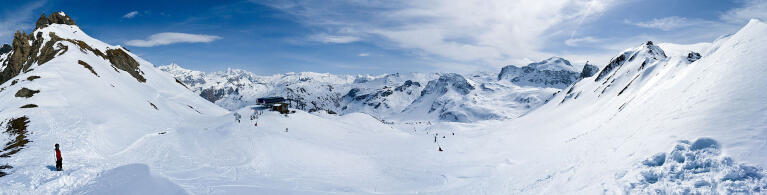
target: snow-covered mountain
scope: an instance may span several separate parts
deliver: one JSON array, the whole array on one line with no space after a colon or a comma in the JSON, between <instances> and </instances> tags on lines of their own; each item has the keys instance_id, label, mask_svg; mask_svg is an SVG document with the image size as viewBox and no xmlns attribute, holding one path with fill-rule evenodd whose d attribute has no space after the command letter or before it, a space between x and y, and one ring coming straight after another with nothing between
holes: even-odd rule
<instances>
[{"instance_id":1,"label":"snow-covered mountain","mask_svg":"<svg viewBox=\"0 0 767 195\"><path fill-rule=\"evenodd\" d=\"M767 103L767 67L759 54L767 52L767 24L754 19L738 32L711 42L689 45L647 42L619 53L601 70L592 65L567 68L564 60L551 59L527 66L534 71L508 72L500 79L497 73L457 74L452 73L345 76L314 73L295 73L261 76L237 70L218 73L205 73L169 66L158 68L120 46L111 45L88 36L64 12L41 17L33 33L16 33L10 52L0 54L0 141L0 194L110 194L119 193L156 194L556 194L759 194L767 192ZM286 115L273 112L258 112L249 107L226 110L209 101L222 105L250 104L244 100L260 95L283 95L303 103L306 110L335 108L340 114L301 111ZM52 171L54 142L61 144L65 171ZM563 88L545 87L574 77L568 72L577 72L572 84ZM509 120L481 120L498 116ZM535 75L542 80L520 79ZM208 96L201 92L207 89L215 91ZM461 124L449 121L473 121Z\"/></svg>"},{"instance_id":2,"label":"snow-covered mountain","mask_svg":"<svg viewBox=\"0 0 767 195\"><path fill-rule=\"evenodd\" d=\"M501 72L498 75L498 80L508 80L517 85L522 86L545 87L559 88L561 89L565 88L576 81L580 75L582 73L568 61L558 57L553 57L542 61L529 64L527 66L519 67L511 65L502 68Z\"/></svg>"},{"instance_id":3,"label":"snow-covered mountain","mask_svg":"<svg viewBox=\"0 0 767 195\"><path fill-rule=\"evenodd\" d=\"M282 96L291 99L296 103L293 107L311 112L323 110L341 114L361 112L386 120L436 120L466 122L493 119L515 118L546 102L551 95L576 81L582 72L565 59L554 57L522 67L510 65L503 68L497 76L485 73L480 73L466 76L454 73L414 73L402 74L398 73L377 76L363 75L335 75L324 73L291 73L268 76L259 76L243 70L229 70L221 72L207 73L185 69L175 64L158 67L167 72L205 98L227 109L234 110L254 104L257 97ZM584 73L593 72L596 67L589 65Z\"/></svg>"},{"instance_id":4,"label":"snow-covered mountain","mask_svg":"<svg viewBox=\"0 0 767 195\"><path fill-rule=\"evenodd\" d=\"M131 152L126 149L138 139L145 135L164 131L186 120L221 115L227 111L201 98L175 81L166 73L122 47L107 44L87 35L63 11L46 16L41 16L34 31L29 33L17 32L14 36L12 51L0 56L0 83L0 125L4 130L0 137L4 146L0 152L0 175L4 175L0 193L17 193L26 191L23 186L41 182L39 179L52 177L54 173L45 168L54 144L58 143L67 150L64 157L70 170L94 166L99 167L83 172L69 172L67 177L77 178L96 173L122 157L114 155L123 152ZM49 184L53 188L87 181L75 180L67 183ZM37 189L44 191L57 189ZM22 191L4 191L14 189Z\"/></svg>"}]
</instances>

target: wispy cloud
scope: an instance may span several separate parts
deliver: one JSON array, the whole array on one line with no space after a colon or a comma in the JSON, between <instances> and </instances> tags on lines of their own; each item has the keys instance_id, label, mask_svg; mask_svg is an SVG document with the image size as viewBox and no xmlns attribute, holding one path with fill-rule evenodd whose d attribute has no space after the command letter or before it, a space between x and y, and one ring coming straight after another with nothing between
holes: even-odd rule
<instances>
[{"instance_id":1,"label":"wispy cloud","mask_svg":"<svg viewBox=\"0 0 767 195\"><path fill-rule=\"evenodd\" d=\"M750 19L754 18L763 20L767 20L767 0L746 0L743 7L738 8L728 11L719 17L723 20L732 23L742 23L746 22Z\"/></svg>"},{"instance_id":2,"label":"wispy cloud","mask_svg":"<svg viewBox=\"0 0 767 195\"><path fill-rule=\"evenodd\" d=\"M572 47L577 46L584 44L593 44L601 42L602 40L589 36L585 36L587 37L573 38L571 38L567 40L565 40L565 44Z\"/></svg>"},{"instance_id":3,"label":"wispy cloud","mask_svg":"<svg viewBox=\"0 0 767 195\"><path fill-rule=\"evenodd\" d=\"M320 28L327 32L337 32L347 30L346 34L370 39L372 43L386 48L410 50L410 53L435 60L437 64L466 64L465 71L470 71L471 67L499 66L524 57L541 57L549 55L541 51L548 40L548 31L552 29L575 28L569 21L582 20L587 16L604 12L610 4L610 0L533 0L521 2L504 0L478 0L456 1L430 0L416 1L404 0L382 1L357 1L353 0L327 1L254 1L277 9L296 17L298 21L308 25ZM324 42L338 42L331 40L360 41L355 38L345 38L337 37Z\"/></svg>"},{"instance_id":4,"label":"wispy cloud","mask_svg":"<svg viewBox=\"0 0 767 195\"><path fill-rule=\"evenodd\" d=\"M678 28L686 27L695 24L700 23L700 21L696 21L690 20L684 17L672 16L673 17L657 18L650 21L640 22L633 22L628 20L624 20L624 23L634 25L639 27L657 29L665 31L669 31Z\"/></svg>"},{"instance_id":5,"label":"wispy cloud","mask_svg":"<svg viewBox=\"0 0 767 195\"><path fill-rule=\"evenodd\" d=\"M363 57L371 56L370 55L370 53L359 53L358 56Z\"/></svg>"},{"instance_id":6,"label":"wispy cloud","mask_svg":"<svg viewBox=\"0 0 767 195\"><path fill-rule=\"evenodd\" d=\"M337 35L317 34L319 35L314 35L310 37L310 39L324 43L339 44L349 43L356 42L361 40L361 38L354 36L341 35Z\"/></svg>"},{"instance_id":7,"label":"wispy cloud","mask_svg":"<svg viewBox=\"0 0 767 195\"><path fill-rule=\"evenodd\" d=\"M126 13L126 14L122 16L122 18L127 19L133 18L137 16L140 13L137 11L132 11L128 13Z\"/></svg>"},{"instance_id":8,"label":"wispy cloud","mask_svg":"<svg viewBox=\"0 0 767 195\"><path fill-rule=\"evenodd\" d=\"M43 6L46 1L35 1L22 6L14 11L8 12L0 19L0 39L5 40L12 36L17 30L21 30L26 28L30 26L29 24L33 24L33 21L40 13L36 11Z\"/></svg>"},{"instance_id":9,"label":"wispy cloud","mask_svg":"<svg viewBox=\"0 0 767 195\"><path fill-rule=\"evenodd\" d=\"M164 32L151 35L148 39L144 40L131 40L126 42L126 45L138 47L150 47L166 45L178 43L208 43L222 38L214 35L194 34L183 33L173 32Z\"/></svg>"}]
</instances>

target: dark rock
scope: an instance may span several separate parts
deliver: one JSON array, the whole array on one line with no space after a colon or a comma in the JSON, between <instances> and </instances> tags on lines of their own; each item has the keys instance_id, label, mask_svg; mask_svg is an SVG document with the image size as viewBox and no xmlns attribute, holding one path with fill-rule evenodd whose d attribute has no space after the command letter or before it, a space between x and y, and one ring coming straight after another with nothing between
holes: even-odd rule
<instances>
[{"instance_id":1,"label":"dark rock","mask_svg":"<svg viewBox=\"0 0 767 195\"><path fill-rule=\"evenodd\" d=\"M146 79L142 76L143 72L139 68L139 63L128 54L122 49L110 49L106 51L106 57L110 62L114 68L122 70L128 72L132 76L138 81L142 83L146 82Z\"/></svg>"},{"instance_id":2,"label":"dark rock","mask_svg":"<svg viewBox=\"0 0 767 195\"><path fill-rule=\"evenodd\" d=\"M590 77L596 74L599 70L600 69L596 66L588 64L585 64L582 71L581 72L579 77L581 78L585 78Z\"/></svg>"},{"instance_id":3,"label":"dark rock","mask_svg":"<svg viewBox=\"0 0 767 195\"><path fill-rule=\"evenodd\" d=\"M35 36L17 31L14 36L13 44L12 48L13 52L7 62L7 67L0 74L0 84L4 83L22 72L27 72L31 70L30 68L33 63L37 62L39 66L53 59L57 53L63 50L65 52L69 49L59 42L54 49L54 45L59 41L65 40L55 35L53 32L49 33L51 39L43 45L42 33L39 33Z\"/></svg>"},{"instance_id":4,"label":"dark rock","mask_svg":"<svg viewBox=\"0 0 767 195\"><path fill-rule=\"evenodd\" d=\"M604 78L609 74L613 72L622 66L626 62L635 60L636 57L643 54L645 58L643 63L647 63L648 60L658 60L667 58L666 54L661 48L656 45L654 45L652 41L649 41L643 44L641 48L637 50L624 52L617 57L613 58L607 66L605 66L596 78L595 81L598 81Z\"/></svg>"},{"instance_id":5,"label":"dark rock","mask_svg":"<svg viewBox=\"0 0 767 195\"><path fill-rule=\"evenodd\" d=\"M34 76L30 76L26 79L29 81L32 81L36 79L41 78L40 76L32 75Z\"/></svg>"},{"instance_id":6,"label":"dark rock","mask_svg":"<svg viewBox=\"0 0 767 195\"><path fill-rule=\"evenodd\" d=\"M38 29L46 27L51 24L61 24L72 25L76 25L75 21L70 18L69 16L65 15L63 15L63 12L56 12L58 13L53 13L49 16L46 18L45 14L42 14L36 23L36 28L34 29Z\"/></svg>"},{"instance_id":7,"label":"dark rock","mask_svg":"<svg viewBox=\"0 0 767 195\"><path fill-rule=\"evenodd\" d=\"M22 97L27 98L31 97L35 94L41 92L38 90L31 90L27 88L21 88L15 95L15 97Z\"/></svg>"},{"instance_id":8,"label":"dark rock","mask_svg":"<svg viewBox=\"0 0 767 195\"><path fill-rule=\"evenodd\" d=\"M238 95L238 91L237 89L227 88L223 88L217 89L209 88L207 89L203 89L200 94L200 96L209 101L214 103L218 100L219 100L228 95Z\"/></svg>"},{"instance_id":9,"label":"dark rock","mask_svg":"<svg viewBox=\"0 0 767 195\"><path fill-rule=\"evenodd\" d=\"M696 61L702 57L700 53L694 52L689 52L687 56L687 60L691 63ZM2 53L1 51L0 53Z\"/></svg>"},{"instance_id":10,"label":"dark rock","mask_svg":"<svg viewBox=\"0 0 767 195\"><path fill-rule=\"evenodd\" d=\"M25 116L17 118L13 118L6 123L6 127L3 133L7 135L13 139L6 143L4 148L0 152L0 158L8 158L12 155L18 152L29 142L30 142L27 138L28 131L27 130L28 123L30 122L29 118Z\"/></svg>"},{"instance_id":11,"label":"dark rock","mask_svg":"<svg viewBox=\"0 0 767 195\"><path fill-rule=\"evenodd\" d=\"M419 82L414 82L410 80L408 80L404 82L404 84L395 88L395 91L399 91L401 92L408 88L412 87L413 86L419 87L421 86Z\"/></svg>"},{"instance_id":12,"label":"dark rock","mask_svg":"<svg viewBox=\"0 0 767 195\"><path fill-rule=\"evenodd\" d=\"M35 38L28 34L18 31L14 35L14 39L12 42L13 53L10 56L7 62L7 66L0 74L0 84L4 83L17 75L21 73L24 66L32 54L33 50L32 44L30 44L30 40Z\"/></svg>"},{"instance_id":13,"label":"dark rock","mask_svg":"<svg viewBox=\"0 0 767 195\"><path fill-rule=\"evenodd\" d=\"M183 83L178 79L175 79L175 82L179 84L188 89L190 89L188 86Z\"/></svg>"},{"instance_id":14,"label":"dark rock","mask_svg":"<svg viewBox=\"0 0 767 195\"><path fill-rule=\"evenodd\" d=\"M94 70L90 65L85 62L81 60L78 60L78 64L82 65L82 66L90 71L90 72L98 77L100 77Z\"/></svg>"},{"instance_id":15,"label":"dark rock","mask_svg":"<svg viewBox=\"0 0 767 195\"><path fill-rule=\"evenodd\" d=\"M598 81L605 77L608 74L614 69L615 69L620 66L626 61L626 56L631 52L626 52L621 55L615 58L613 58L607 66L605 66L596 78L595 81Z\"/></svg>"},{"instance_id":16,"label":"dark rock","mask_svg":"<svg viewBox=\"0 0 767 195\"><path fill-rule=\"evenodd\" d=\"M39 106L35 104L26 104L26 105L19 107L22 108L35 108Z\"/></svg>"}]
</instances>

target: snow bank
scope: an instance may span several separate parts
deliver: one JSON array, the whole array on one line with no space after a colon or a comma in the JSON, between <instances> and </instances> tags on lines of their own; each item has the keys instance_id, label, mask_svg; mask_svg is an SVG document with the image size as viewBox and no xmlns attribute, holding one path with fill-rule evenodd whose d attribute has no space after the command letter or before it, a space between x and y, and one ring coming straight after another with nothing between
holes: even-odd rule
<instances>
[{"instance_id":1,"label":"snow bank","mask_svg":"<svg viewBox=\"0 0 767 195\"><path fill-rule=\"evenodd\" d=\"M691 143L686 140L682 140L667 153L658 153L641 162L621 180L626 183L626 192L641 194L655 193L662 194L729 194L738 193L755 194L767 192L767 171L755 166L735 162L730 158L723 155L719 143L710 138L700 138Z\"/></svg>"},{"instance_id":2,"label":"snow bank","mask_svg":"<svg viewBox=\"0 0 767 195\"><path fill-rule=\"evenodd\" d=\"M90 184L73 192L73 194L138 194L164 194L168 195L173 194L186 194L188 193L179 186L165 178L151 174L148 166L144 164L128 164L104 172Z\"/></svg>"}]
</instances>

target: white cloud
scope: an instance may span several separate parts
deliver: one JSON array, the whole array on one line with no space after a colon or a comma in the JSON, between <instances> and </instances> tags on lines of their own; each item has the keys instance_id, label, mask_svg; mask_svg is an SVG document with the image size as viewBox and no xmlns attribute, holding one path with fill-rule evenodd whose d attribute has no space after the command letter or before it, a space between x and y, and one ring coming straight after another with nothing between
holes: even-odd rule
<instances>
[{"instance_id":1,"label":"white cloud","mask_svg":"<svg viewBox=\"0 0 767 195\"><path fill-rule=\"evenodd\" d=\"M208 43L216 40L221 39L221 37L213 35L194 34L171 32L164 32L151 35L147 40L131 40L126 42L126 45L138 47L150 47L180 43Z\"/></svg>"},{"instance_id":2,"label":"white cloud","mask_svg":"<svg viewBox=\"0 0 767 195\"><path fill-rule=\"evenodd\" d=\"M590 44L599 43L603 41L601 40L590 36L586 36L586 37L575 38L571 38L565 41L565 44L572 47L579 46L583 44Z\"/></svg>"},{"instance_id":3,"label":"white cloud","mask_svg":"<svg viewBox=\"0 0 767 195\"><path fill-rule=\"evenodd\" d=\"M359 53L358 56L363 57L371 56L370 55L370 53Z\"/></svg>"},{"instance_id":4,"label":"white cloud","mask_svg":"<svg viewBox=\"0 0 767 195\"><path fill-rule=\"evenodd\" d=\"M136 17L139 13L138 11L132 11L128 13L126 13L126 14L121 17L127 19L128 19Z\"/></svg>"},{"instance_id":5,"label":"white cloud","mask_svg":"<svg viewBox=\"0 0 767 195\"><path fill-rule=\"evenodd\" d=\"M635 23L628 20L624 20L624 23L634 25L640 27L657 29L665 31L669 31L677 28L686 27L691 25L695 23L695 24L699 23L697 21L693 21L683 17L673 16L672 17L658 18L645 22L637 22Z\"/></svg>"},{"instance_id":6,"label":"white cloud","mask_svg":"<svg viewBox=\"0 0 767 195\"><path fill-rule=\"evenodd\" d=\"M361 40L361 38L353 36L339 35L334 35L318 34L320 35L315 35L311 37L310 38L316 41L318 41L324 43L340 44L356 42Z\"/></svg>"},{"instance_id":7,"label":"white cloud","mask_svg":"<svg viewBox=\"0 0 767 195\"><path fill-rule=\"evenodd\" d=\"M36 1L31 3L21 6L17 9L13 9L13 11L6 12L6 14L2 16L2 19L0 19L0 39L7 40L12 37L17 30L21 30L30 27L30 24L34 24L34 19L35 21L41 12L36 11L45 4L45 1Z\"/></svg>"},{"instance_id":8,"label":"white cloud","mask_svg":"<svg viewBox=\"0 0 767 195\"><path fill-rule=\"evenodd\" d=\"M352 0L330 1L253 1L259 3L263 3L297 17L303 23L333 32L341 32L345 35L364 38L385 48L404 49L440 64L455 63L470 66L500 66L525 57L540 58L550 55L542 51L553 29L562 30L573 28L587 17L604 12L608 6L608 0L524 0L520 1L498 0L470 0L460 1L426 0L419 1L403 0L381 1L358 1Z\"/></svg>"},{"instance_id":9,"label":"white cloud","mask_svg":"<svg viewBox=\"0 0 767 195\"><path fill-rule=\"evenodd\" d=\"M738 8L730 10L720 16L722 20L732 23L743 23L747 22L753 18L764 20L762 21L767 20L767 0L749 0L745 2L743 7Z\"/></svg>"}]
</instances>

